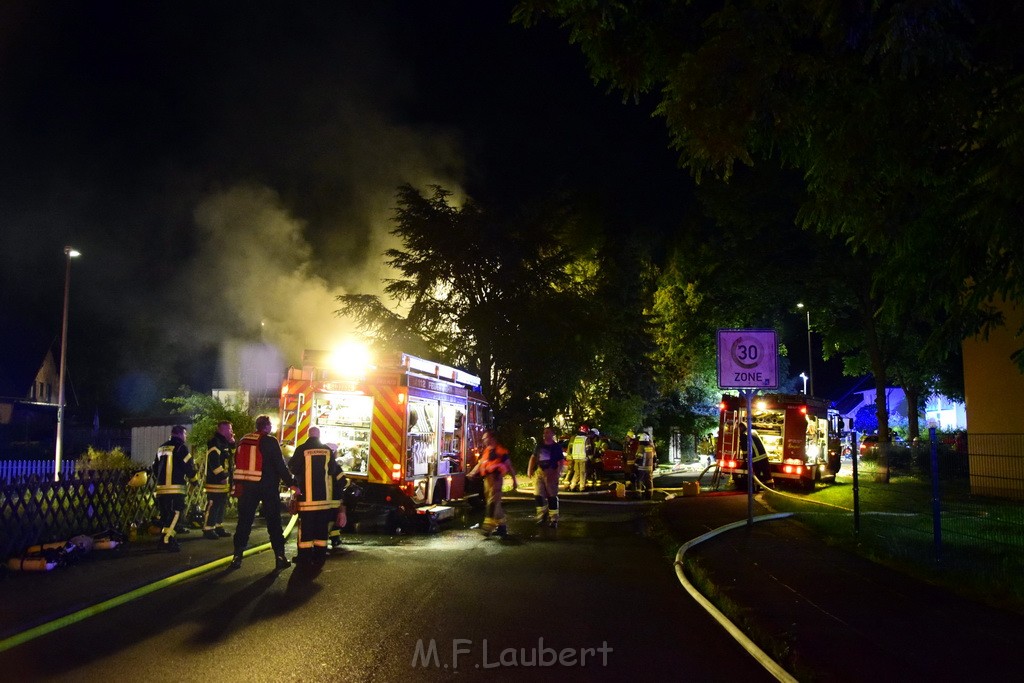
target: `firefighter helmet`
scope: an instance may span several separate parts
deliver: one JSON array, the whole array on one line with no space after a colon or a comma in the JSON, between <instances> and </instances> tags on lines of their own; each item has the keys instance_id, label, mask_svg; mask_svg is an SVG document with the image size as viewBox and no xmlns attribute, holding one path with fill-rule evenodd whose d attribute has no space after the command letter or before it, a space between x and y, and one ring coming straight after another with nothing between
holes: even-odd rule
<instances>
[{"instance_id":1,"label":"firefighter helmet","mask_svg":"<svg viewBox=\"0 0 1024 683\"><path fill-rule=\"evenodd\" d=\"M133 475L128 481L127 486L131 488L140 488L145 486L148 482L148 473L144 470L140 470Z\"/></svg>"}]
</instances>

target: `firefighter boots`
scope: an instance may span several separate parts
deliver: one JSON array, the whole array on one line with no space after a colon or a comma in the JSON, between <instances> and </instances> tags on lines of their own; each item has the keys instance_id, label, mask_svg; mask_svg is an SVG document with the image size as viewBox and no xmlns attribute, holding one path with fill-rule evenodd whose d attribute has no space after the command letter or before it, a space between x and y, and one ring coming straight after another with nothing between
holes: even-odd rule
<instances>
[{"instance_id":1,"label":"firefighter boots","mask_svg":"<svg viewBox=\"0 0 1024 683\"><path fill-rule=\"evenodd\" d=\"M203 539L215 540L219 540L220 536L212 529L204 529L203 534Z\"/></svg>"},{"instance_id":2,"label":"firefighter boots","mask_svg":"<svg viewBox=\"0 0 1024 683\"><path fill-rule=\"evenodd\" d=\"M223 528L224 527L217 526L219 527L215 527L214 532L219 538L224 538L229 537L232 535Z\"/></svg>"},{"instance_id":3,"label":"firefighter boots","mask_svg":"<svg viewBox=\"0 0 1024 683\"><path fill-rule=\"evenodd\" d=\"M287 558L283 556L277 556L275 559L275 571L279 571L287 568L291 566L291 562Z\"/></svg>"},{"instance_id":4,"label":"firefighter boots","mask_svg":"<svg viewBox=\"0 0 1024 683\"><path fill-rule=\"evenodd\" d=\"M168 539L170 540L160 542L159 546L162 551L169 552L180 552L180 546L177 540L173 538Z\"/></svg>"},{"instance_id":5,"label":"firefighter boots","mask_svg":"<svg viewBox=\"0 0 1024 683\"><path fill-rule=\"evenodd\" d=\"M229 569L239 569L242 564L243 556L240 554L235 554L230 564L229 565Z\"/></svg>"}]
</instances>

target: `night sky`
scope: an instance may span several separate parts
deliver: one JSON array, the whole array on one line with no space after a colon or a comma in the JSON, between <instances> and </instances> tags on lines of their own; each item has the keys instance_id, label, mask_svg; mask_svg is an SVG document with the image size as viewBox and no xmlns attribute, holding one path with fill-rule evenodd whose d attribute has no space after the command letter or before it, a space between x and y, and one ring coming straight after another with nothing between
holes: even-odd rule
<instances>
[{"instance_id":1,"label":"night sky","mask_svg":"<svg viewBox=\"0 0 1024 683\"><path fill-rule=\"evenodd\" d=\"M13 0L0 7L0 324L43 349L59 336L66 244L84 253L72 266L69 347L70 407L113 414L146 413L168 388L184 384L204 390L230 382L229 361L253 342L266 341L281 353L267 363L295 363L302 348L321 348L351 330L333 315L336 294L381 291L381 251L393 245L389 223L396 187L407 182L423 189L434 182L487 205L513 207L563 191L587 192L633 223L648 225L654 243L678 226L691 202L691 180L677 165L662 121L650 117L650 102L627 103L590 81L580 52L555 25L527 29L509 24L512 2L250 2L96 3Z\"/></svg>"}]
</instances>

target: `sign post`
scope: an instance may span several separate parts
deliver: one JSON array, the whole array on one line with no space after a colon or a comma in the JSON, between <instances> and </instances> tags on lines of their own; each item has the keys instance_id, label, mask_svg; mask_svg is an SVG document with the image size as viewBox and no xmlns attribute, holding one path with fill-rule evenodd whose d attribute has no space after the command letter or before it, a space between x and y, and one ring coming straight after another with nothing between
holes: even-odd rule
<instances>
[{"instance_id":1,"label":"sign post","mask_svg":"<svg viewBox=\"0 0 1024 683\"><path fill-rule=\"evenodd\" d=\"M739 389L746 402L748 517L747 524L749 529L753 524L753 477L752 399L759 389L778 389L777 356L777 338L775 330L753 329L719 329L718 334L718 351L717 360L719 389Z\"/></svg>"}]
</instances>

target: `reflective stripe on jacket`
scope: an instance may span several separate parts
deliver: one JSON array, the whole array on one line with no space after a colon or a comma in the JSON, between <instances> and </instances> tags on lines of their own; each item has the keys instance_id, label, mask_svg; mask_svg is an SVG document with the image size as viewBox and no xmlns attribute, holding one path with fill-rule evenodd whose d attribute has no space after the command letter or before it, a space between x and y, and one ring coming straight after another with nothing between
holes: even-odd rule
<instances>
[{"instance_id":1,"label":"reflective stripe on jacket","mask_svg":"<svg viewBox=\"0 0 1024 683\"><path fill-rule=\"evenodd\" d=\"M587 437L582 435L574 437L570 445L570 455L569 459L574 460L586 460L587 456Z\"/></svg>"},{"instance_id":2,"label":"reflective stripe on jacket","mask_svg":"<svg viewBox=\"0 0 1024 683\"><path fill-rule=\"evenodd\" d=\"M335 485L343 476L340 467L336 462L332 451L318 440L311 437L298 447L289 462L289 470L294 474L301 491L298 501L298 512L306 512L339 508L340 501L334 498Z\"/></svg>"},{"instance_id":3,"label":"reflective stripe on jacket","mask_svg":"<svg viewBox=\"0 0 1024 683\"><path fill-rule=\"evenodd\" d=\"M207 444L205 481L204 490L208 493L228 493L230 489L231 462L233 458L232 444L220 434L216 434Z\"/></svg>"},{"instance_id":4,"label":"reflective stripe on jacket","mask_svg":"<svg viewBox=\"0 0 1024 683\"><path fill-rule=\"evenodd\" d=\"M478 465L479 473L484 476L494 474L507 475L511 470L511 463L508 452L504 447L499 446L497 447L488 447L483 454Z\"/></svg>"},{"instance_id":5,"label":"reflective stripe on jacket","mask_svg":"<svg viewBox=\"0 0 1024 683\"><path fill-rule=\"evenodd\" d=\"M244 482L259 482L262 476L263 468L263 460L259 445L261 434L257 432L249 434L243 437L238 446L235 456L235 463L234 480Z\"/></svg>"},{"instance_id":6,"label":"reflective stripe on jacket","mask_svg":"<svg viewBox=\"0 0 1024 683\"><path fill-rule=\"evenodd\" d=\"M153 473L156 480L156 495L173 495L186 493L186 480L195 475L195 466L188 448L181 438L173 438L158 448L153 469Z\"/></svg>"}]
</instances>

